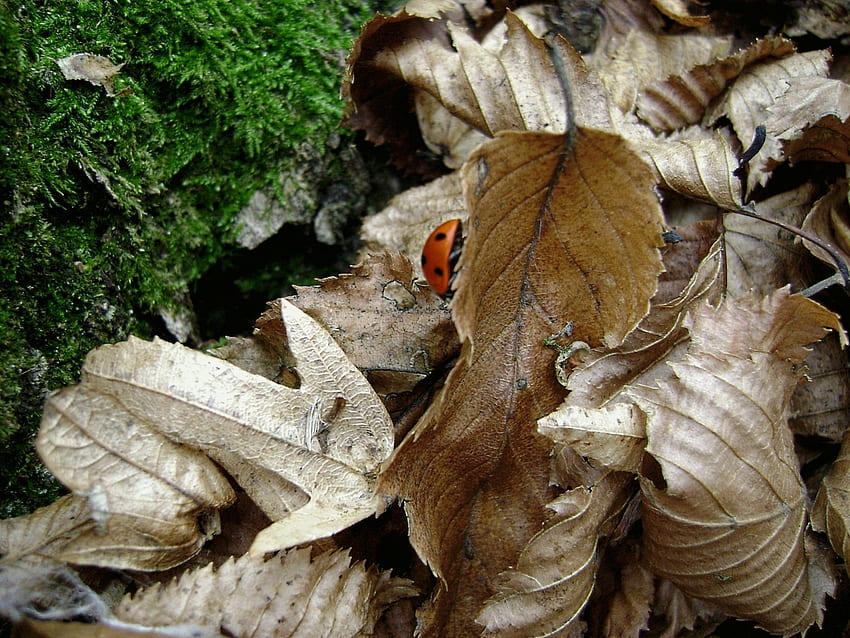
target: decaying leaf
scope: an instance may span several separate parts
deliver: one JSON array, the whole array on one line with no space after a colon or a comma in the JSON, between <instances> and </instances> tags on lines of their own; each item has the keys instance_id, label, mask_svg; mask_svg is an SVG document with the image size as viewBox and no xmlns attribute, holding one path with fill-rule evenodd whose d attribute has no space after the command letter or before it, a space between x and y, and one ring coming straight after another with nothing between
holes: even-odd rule
<instances>
[{"instance_id":1,"label":"decaying leaf","mask_svg":"<svg viewBox=\"0 0 850 638\"><path fill-rule=\"evenodd\" d=\"M850 263L850 206L848 202L848 182L845 178L835 182L824 195L814 202L802 225L803 230L810 232L825 241L838 251L843 259ZM804 244L809 251L819 259L833 266L833 258L821 247L805 239Z\"/></svg>"},{"instance_id":2,"label":"decaying leaf","mask_svg":"<svg viewBox=\"0 0 850 638\"><path fill-rule=\"evenodd\" d=\"M359 563L352 564L347 551L326 552L312 559L310 548L295 548L268 560L250 556L228 561L216 570L212 565L185 573L172 583L149 588L124 598L115 610L116 617L125 622L144 624L155 618L159 626L187 625L196 626L214 636L238 636L262 638L326 637L330 638L370 636L381 613L396 600L418 594L408 581Z\"/></svg>"},{"instance_id":3,"label":"decaying leaf","mask_svg":"<svg viewBox=\"0 0 850 638\"><path fill-rule=\"evenodd\" d=\"M96 86L102 86L109 96L114 96L114 78L125 64L114 65L108 57L87 53L77 53L55 61L66 80L85 80Z\"/></svg>"},{"instance_id":4,"label":"decaying leaf","mask_svg":"<svg viewBox=\"0 0 850 638\"><path fill-rule=\"evenodd\" d=\"M833 550L844 559L846 571L848 559L850 555L850 435L845 434L841 448L838 456L832 465L828 475L824 478L812 510L812 525L817 531L826 532Z\"/></svg>"},{"instance_id":5,"label":"decaying leaf","mask_svg":"<svg viewBox=\"0 0 850 638\"><path fill-rule=\"evenodd\" d=\"M795 434L820 437L839 444L850 429L850 367L838 335L830 335L822 341L814 344L812 353L806 359L805 381L798 385L791 399L789 425Z\"/></svg>"},{"instance_id":6,"label":"decaying leaf","mask_svg":"<svg viewBox=\"0 0 850 638\"><path fill-rule=\"evenodd\" d=\"M658 472L647 466L641 479L645 560L650 570L672 581L687 593L716 605L732 616L754 620L769 631L787 636L804 630L821 619L825 595L833 592L812 577L804 544L806 520L805 493L786 420L788 402L800 373L795 367L806 358L806 344L824 337L824 326L841 331L834 315L810 301L782 291L762 301L752 299L728 304L716 311L706 305L688 322L692 340L685 357L669 364L675 376L653 386L633 386L628 392L647 415L647 451L657 464Z\"/></svg>"},{"instance_id":7,"label":"decaying leaf","mask_svg":"<svg viewBox=\"0 0 850 638\"><path fill-rule=\"evenodd\" d=\"M442 580L445 592L438 596L424 629L432 635L466 635L480 630L474 622L482 602L493 593L496 574L515 563L520 551L539 528L548 500L548 447L534 430L534 421L553 409L561 399L561 389L551 372L555 353L541 342L573 320L575 337L591 344L616 343L646 314L661 269L659 208L646 167L617 137L600 132L580 130L572 153L564 155L565 136L541 133L502 133L478 150L463 169L471 224L460 266L461 275L453 305L456 324L464 343L461 359L448 378L442 394L391 459L381 478L381 489L404 500L410 521L412 544ZM428 474L428 491L422 489L421 476ZM596 180L601 175L617 175L615 179ZM506 509L516 513L508 519L501 514Z\"/></svg>"},{"instance_id":8,"label":"decaying leaf","mask_svg":"<svg viewBox=\"0 0 850 638\"><path fill-rule=\"evenodd\" d=\"M227 470L276 523L259 534L251 550L260 553L326 536L376 511L372 485L376 469L393 447L391 420L373 390L324 329L298 309L282 299L279 310L300 381L299 389L289 388L183 346L135 339L94 350L85 361L81 384L59 392L48 401L38 441L39 452L56 475L89 502L97 533L88 555L67 557L78 562L151 569L180 563L197 550L202 541L196 520L199 514L225 506L234 498L226 481L209 458Z\"/></svg>"}]
</instances>

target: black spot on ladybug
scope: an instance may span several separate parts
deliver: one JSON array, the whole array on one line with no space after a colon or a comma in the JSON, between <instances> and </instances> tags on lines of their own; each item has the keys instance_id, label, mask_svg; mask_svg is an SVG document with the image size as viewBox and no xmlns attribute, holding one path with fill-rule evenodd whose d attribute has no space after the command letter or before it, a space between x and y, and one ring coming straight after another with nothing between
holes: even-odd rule
<instances>
[{"instance_id":1,"label":"black spot on ladybug","mask_svg":"<svg viewBox=\"0 0 850 638\"><path fill-rule=\"evenodd\" d=\"M441 277L444 275L444 272L442 268L438 267L436 267L433 272L437 275Z\"/></svg>"}]
</instances>

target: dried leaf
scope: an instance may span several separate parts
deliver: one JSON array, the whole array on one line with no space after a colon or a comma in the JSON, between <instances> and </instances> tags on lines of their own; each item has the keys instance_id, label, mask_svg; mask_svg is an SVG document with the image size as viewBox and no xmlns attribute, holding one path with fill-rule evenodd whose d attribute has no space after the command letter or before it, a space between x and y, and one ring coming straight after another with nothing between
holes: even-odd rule
<instances>
[{"instance_id":1,"label":"dried leaf","mask_svg":"<svg viewBox=\"0 0 850 638\"><path fill-rule=\"evenodd\" d=\"M167 626L183 624L196 625L215 635L254 637L350 637L371 635L376 621L387 606L396 600L418 594L409 582L358 563L351 565L347 551L327 552L311 560L309 548L296 548L265 561L260 557L247 556L227 562L215 570L212 565L183 574L171 584L149 588L124 598L115 610L116 618L126 622Z\"/></svg>"},{"instance_id":2,"label":"dried leaf","mask_svg":"<svg viewBox=\"0 0 850 638\"><path fill-rule=\"evenodd\" d=\"M685 196L713 204L723 209L736 210L742 206L742 185L734 173L738 165L738 160L729 135L722 129L711 131L692 129L675 138L665 139L643 139L633 140L634 146L645 154L647 162L654 168L661 186Z\"/></svg>"},{"instance_id":3,"label":"dried leaf","mask_svg":"<svg viewBox=\"0 0 850 638\"><path fill-rule=\"evenodd\" d=\"M435 227L448 219L459 218L465 222L467 214L459 172L456 172L436 179L424 185L409 189L392 199L383 210L366 218L361 229L361 235L366 253L398 252L407 257L414 265L420 263L421 250L426 240Z\"/></svg>"},{"instance_id":4,"label":"dried leaf","mask_svg":"<svg viewBox=\"0 0 850 638\"><path fill-rule=\"evenodd\" d=\"M652 0L652 5L667 17L685 26L692 27L697 27L707 25L710 21L709 16L698 16L690 13L688 3L683 0Z\"/></svg>"},{"instance_id":5,"label":"dried leaf","mask_svg":"<svg viewBox=\"0 0 850 638\"><path fill-rule=\"evenodd\" d=\"M353 267L352 273L320 280L319 285L311 287L296 286L297 295L288 299L308 314L331 334L353 364L357 366L380 395L408 392L420 380L458 354L460 348L456 333L445 303L428 289L414 282L418 277L409 261L400 256L385 254L369 258L361 264ZM255 325L255 335L261 339L268 328L268 321L280 321L278 302L273 302L272 307Z\"/></svg>"},{"instance_id":6,"label":"dried leaf","mask_svg":"<svg viewBox=\"0 0 850 638\"><path fill-rule=\"evenodd\" d=\"M109 58L89 53L78 53L55 61L66 80L85 80L96 86L103 86L108 96L115 96L114 87L114 78L125 64L114 65Z\"/></svg>"},{"instance_id":7,"label":"dried leaf","mask_svg":"<svg viewBox=\"0 0 850 638\"><path fill-rule=\"evenodd\" d=\"M850 395L850 372L846 355L837 335L831 335L814 345L813 351L806 360L806 381L798 385L791 399L789 425L795 434L822 437L838 444L850 429L850 405L847 400Z\"/></svg>"},{"instance_id":8,"label":"dried leaf","mask_svg":"<svg viewBox=\"0 0 850 638\"><path fill-rule=\"evenodd\" d=\"M495 584L496 593L485 605L477 621L485 626L484 636L523 638L529 636L551 636L567 629L575 621L587 602L593 589L600 554L599 539L610 534L631 494L632 475L625 473L609 473L596 485L569 490L547 506L557 513L528 543L520 555L515 568L501 574Z\"/></svg>"},{"instance_id":9,"label":"dried leaf","mask_svg":"<svg viewBox=\"0 0 850 638\"><path fill-rule=\"evenodd\" d=\"M789 83L796 78L813 77L826 77L831 57L828 51L813 51L786 56L779 59L762 61L745 69L706 115L704 122L713 125L722 117L727 117L731 122L742 147L746 149L755 136L757 127L766 123L770 118L769 110L780 96L788 91ZM784 157L778 137L771 135L766 137L763 146L747 165L747 191L751 193L755 186L765 184L769 178L772 170Z\"/></svg>"},{"instance_id":10,"label":"dried leaf","mask_svg":"<svg viewBox=\"0 0 850 638\"><path fill-rule=\"evenodd\" d=\"M288 388L177 344L134 340L94 350L85 360L82 384L59 392L48 401L37 446L56 476L90 499L94 521L107 533L98 544L110 547L114 555L95 552L81 558L95 563L149 569L179 562L196 551L202 541L195 519L200 512L224 506L234 498L226 481L205 456L210 457L226 469L277 523L260 533L251 550L258 553L326 536L376 511L372 485L377 468L393 447L392 425L382 404L359 372L321 326L283 299L279 306L301 383L298 389Z\"/></svg>"},{"instance_id":11,"label":"dried leaf","mask_svg":"<svg viewBox=\"0 0 850 638\"><path fill-rule=\"evenodd\" d=\"M847 179L840 179L830 186L826 194L817 200L803 221L802 228L823 240L834 248L846 262L850 264L850 205L848 205L848 183ZM820 260L834 266L834 259L819 246L807 240L802 240L808 250Z\"/></svg>"},{"instance_id":12,"label":"dried leaf","mask_svg":"<svg viewBox=\"0 0 850 638\"><path fill-rule=\"evenodd\" d=\"M670 364L675 377L651 387L632 387L628 393L647 414L648 453L658 462L663 479L649 468L640 482L644 500L643 528L647 567L692 595L715 604L731 615L754 620L769 631L789 636L820 621L826 590L812 588L803 538L806 524L805 489L798 471L791 435L785 423L788 400L801 372L795 367L806 358L805 345L824 336L824 325L840 331L836 317L815 303L782 291L761 302L752 299L714 310L705 305L690 322L692 341L685 357Z\"/></svg>"},{"instance_id":13,"label":"dried leaf","mask_svg":"<svg viewBox=\"0 0 850 638\"><path fill-rule=\"evenodd\" d=\"M737 215L725 215L723 221L726 229L727 291L732 297L758 292L765 295L787 284L798 290L812 283L808 271L805 251L794 234L759 220ZM763 200L752 207L762 216L778 220L794 226L799 226L810 207L818 189L815 184L806 183L791 191L785 192Z\"/></svg>"},{"instance_id":14,"label":"dried leaf","mask_svg":"<svg viewBox=\"0 0 850 638\"><path fill-rule=\"evenodd\" d=\"M783 155L794 163L806 161L820 161L846 163L850 161L850 85L841 81L815 77L793 79L789 82L790 86L769 110L770 115L765 124L768 133L783 141Z\"/></svg>"},{"instance_id":15,"label":"dried leaf","mask_svg":"<svg viewBox=\"0 0 850 638\"><path fill-rule=\"evenodd\" d=\"M75 532L73 540L59 547L57 558L71 562L143 570L161 570L180 563L192 556L217 528L217 510L231 503L236 498L226 479L211 460L199 451L186 448L168 439L147 420L135 417L115 395L102 393L92 386L83 384L64 389L52 395L46 403L36 446L43 461L56 477L88 503L85 519L90 519L95 525ZM87 359L87 367L96 356L94 351Z\"/></svg>"},{"instance_id":16,"label":"dried leaf","mask_svg":"<svg viewBox=\"0 0 850 638\"><path fill-rule=\"evenodd\" d=\"M823 480L814 505L812 509L812 525L815 530L826 533L834 551L844 559L846 572L848 560L850 556L850 435L845 434L841 448L837 458L833 462L829 472Z\"/></svg>"},{"instance_id":17,"label":"dried leaf","mask_svg":"<svg viewBox=\"0 0 850 638\"><path fill-rule=\"evenodd\" d=\"M459 288L453 302L457 326L466 345L439 398L394 455L381 478L381 489L404 500L411 526L411 543L442 580L445 589L424 621L424 635L459 636L481 631L474 621L484 600L492 594L492 579L514 562L530 537L538 531L548 499L548 445L534 432L534 421L554 408L562 394L551 372L555 353L541 342L570 320L575 321L575 337L594 344L615 343L645 314L660 271L660 212L645 165L613 135L580 130L572 153L564 158L564 136L539 133L504 133L478 150L463 169L472 222L462 258Z\"/></svg>"},{"instance_id":18,"label":"dried leaf","mask_svg":"<svg viewBox=\"0 0 850 638\"><path fill-rule=\"evenodd\" d=\"M762 59L773 57L783 57L794 52L794 46L791 41L781 37L767 37L734 54L707 64L697 65L683 74L671 77L649 87L637 98L637 115L657 131L672 131L700 121L705 114L710 101L722 93L730 81L739 76L746 67Z\"/></svg>"}]
</instances>

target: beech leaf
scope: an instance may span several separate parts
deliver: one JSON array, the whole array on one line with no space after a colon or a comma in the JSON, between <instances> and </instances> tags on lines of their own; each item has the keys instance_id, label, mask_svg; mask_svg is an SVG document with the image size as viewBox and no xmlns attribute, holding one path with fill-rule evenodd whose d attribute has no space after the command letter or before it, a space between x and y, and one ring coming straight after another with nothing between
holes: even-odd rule
<instances>
[{"instance_id":1,"label":"beech leaf","mask_svg":"<svg viewBox=\"0 0 850 638\"><path fill-rule=\"evenodd\" d=\"M642 478L644 545L648 569L670 580L691 595L715 604L732 616L754 620L770 632L790 636L820 621L825 596L831 589L815 589L803 540L806 526L805 488L799 474L791 436L786 423L788 401L801 373L796 366L805 359L807 344L825 336L824 326L840 331L836 316L806 298L790 297L785 289L761 301L752 298L731 302L716 311L707 305L695 312L689 324L692 340L686 356L669 364L675 376L653 386L633 386L628 393L647 414L647 452L658 462L661 474L656 475L648 465Z\"/></svg>"},{"instance_id":2,"label":"beech leaf","mask_svg":"<svg viewBox=\"0 0 850 638\"><path fill-rule=\"evenodd\" d=\"M198 512L223 507L234 498L226 481L209 459L224 467L277 523L259 533L252 548L255 554L327 536L375 512L377 506L371 486L378 466L393 448L392 423L374 391L324 329L296 307L281 299L279 309L300 380L299 389L285 387L226 362L176 344L135 340L94 349L85 360L81 384L61 391L48 400L38 442L39 451L56 476L90 500L93 518L103 533L101 544L128 558L100 559L96 552L86 559L99 564L133 566L137 569L162 568L163 561L181 562L201 546L195 520ZM132 558L137 546L162 558ZM112 532L120 523L122 536Z\"/></svg>"},{"instance_id":3,"label":"beech leaf","mask_svg":"<svg viewBox=\"0 0 850 638\"><path fill-rule=\"evenodd\" d=\"M555 352L542 341L573 320L573 337L593 344L618 343L647 312L660 270L660 211L651 186L653 178L641 160L617 137L600 131L579 129L571 154L565 155L566 137L555 134L504 132L477 150L463 169L471 223L460 265L461 273L453 305L456 324L464 344L459 361L434 404L395 453L381 476L380 490L403 499L411 525L410 538L421 557L432 567L449 593L439 594L425 625L425 635L464 636L481 630L475 623L481 605L494 591L493 578L516 561L520 551L539 529L548 495L548 444L535 432L534 421L554 409L563 394L552 373ZM509 520L502 511L516 512Z\"/></svg>"},{"instance_id":4,"label":"beech leaf","mask_svg":"<svg viewBox=\"0 0 850 638\"><path fill-rule=\"evenodd\" d=\"M845 571L847 571L847 563L850 556L850 435L845 434L838 457L833 462L828 474L823 480L812 510L812 525L818 531L826 533L835 552L844 559Z\"/></svg>"},{"instance_id":5,"label":"beech leaf","mask_svg":"<svg viewBox=\"0 0 850 638\"><path fill-rule=\"evenodd\" d=\"M143 624L153 619L164 628L174 625L193 625L215 635L267 638L321 637L336 638L372 635L376 622L387 606L399 599L416 595L417 591L408 580L393 577L372 567L367 569L361 561L352 565L347 551L327 552L311 559L311 548L295 548L270 559L248 556L229 560L216 569L211 564L200 569L186 572L170 584L154 586L124 597L115 610L116 617L125 622Z\"/></svg>"}]
</instances>

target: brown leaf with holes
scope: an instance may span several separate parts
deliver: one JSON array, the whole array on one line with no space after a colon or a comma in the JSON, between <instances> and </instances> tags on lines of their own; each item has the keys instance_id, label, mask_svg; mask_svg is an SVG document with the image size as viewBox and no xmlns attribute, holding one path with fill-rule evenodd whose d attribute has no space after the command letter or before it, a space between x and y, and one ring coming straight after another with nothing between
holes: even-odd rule
<instances>
[{"instance_id":1,"label":"brown leaf with holes","mask_svg":"<svg viewBox=\"0 0 850 638\"><path fill-rule=\"evenodd\" d=\"M425 620L424 635L469 635L477 630L475 621L483 601L494 593L496 574L514 564L527 541L539 529L549 497L547 464L548 446L536 432L535 420L553 409L563 395L551 372L555 353L541 341L574 321L574 337L594 345L618 343L647 311L661 268L659 207L651 188L651 174L617 137L597 131L578 130L572 152L565 154L566 137L542 133L503 133L477 151L463 169L471 221L469 235L460 264L461 274L452 308L465 347L439 398L387 464L381 479L381 490L403 500L410 520L412 544L442 580L442 590ZM596 175L619 175L600 181Z\"/></svg>"},{"instance_id":2,"label":"brown leaf with holes","mask_svg":"<svg viewBox=\"0 0 850 638\"><path fill-rule=\"evenodd\" d=\"M373 567L367 568L360 562L352 564L347 551L326 552L311 559L309 548L296 548L267 559L248 556L226 562L217 569L210 565L198 570L186 572L169 584L155 586L124 597L115 610L116 617L123 622L142 624L154 619L163 629L183 625L195 626L206 635L238 636L264 638L326 637L330 638L371 636L376 622L386 607L400 598L414 596L418 593L408 580L394 577ZM239 605L227 605L230 600L239 601Z\"/></svg>"},{"instance_id":3,"label":"brown leaf with holes","mask_svg":"<svg viewBox=\"0 0 850 638\"><path fill-rule=\"evenodd\" d=\"M827 327L840 331L836 316L806 298L789 296L787 289L764 299L751 298L729 303L717 310L706 305L696 311L688 324L692 341L685 356L669 363L674 376L651 386L631 386L629 394L647 415L647 451L654 462L645 465L642 475L644 547L647 567L691 595L714 604L732 616L754 620L770 632L790 636L821 620L825 596L833 589L815 578L804 542L806 523L806 496L786 421L788 401L801 373L798 365L807 355L806 345L825 336Z\"/></svg>"}]
</instances>

